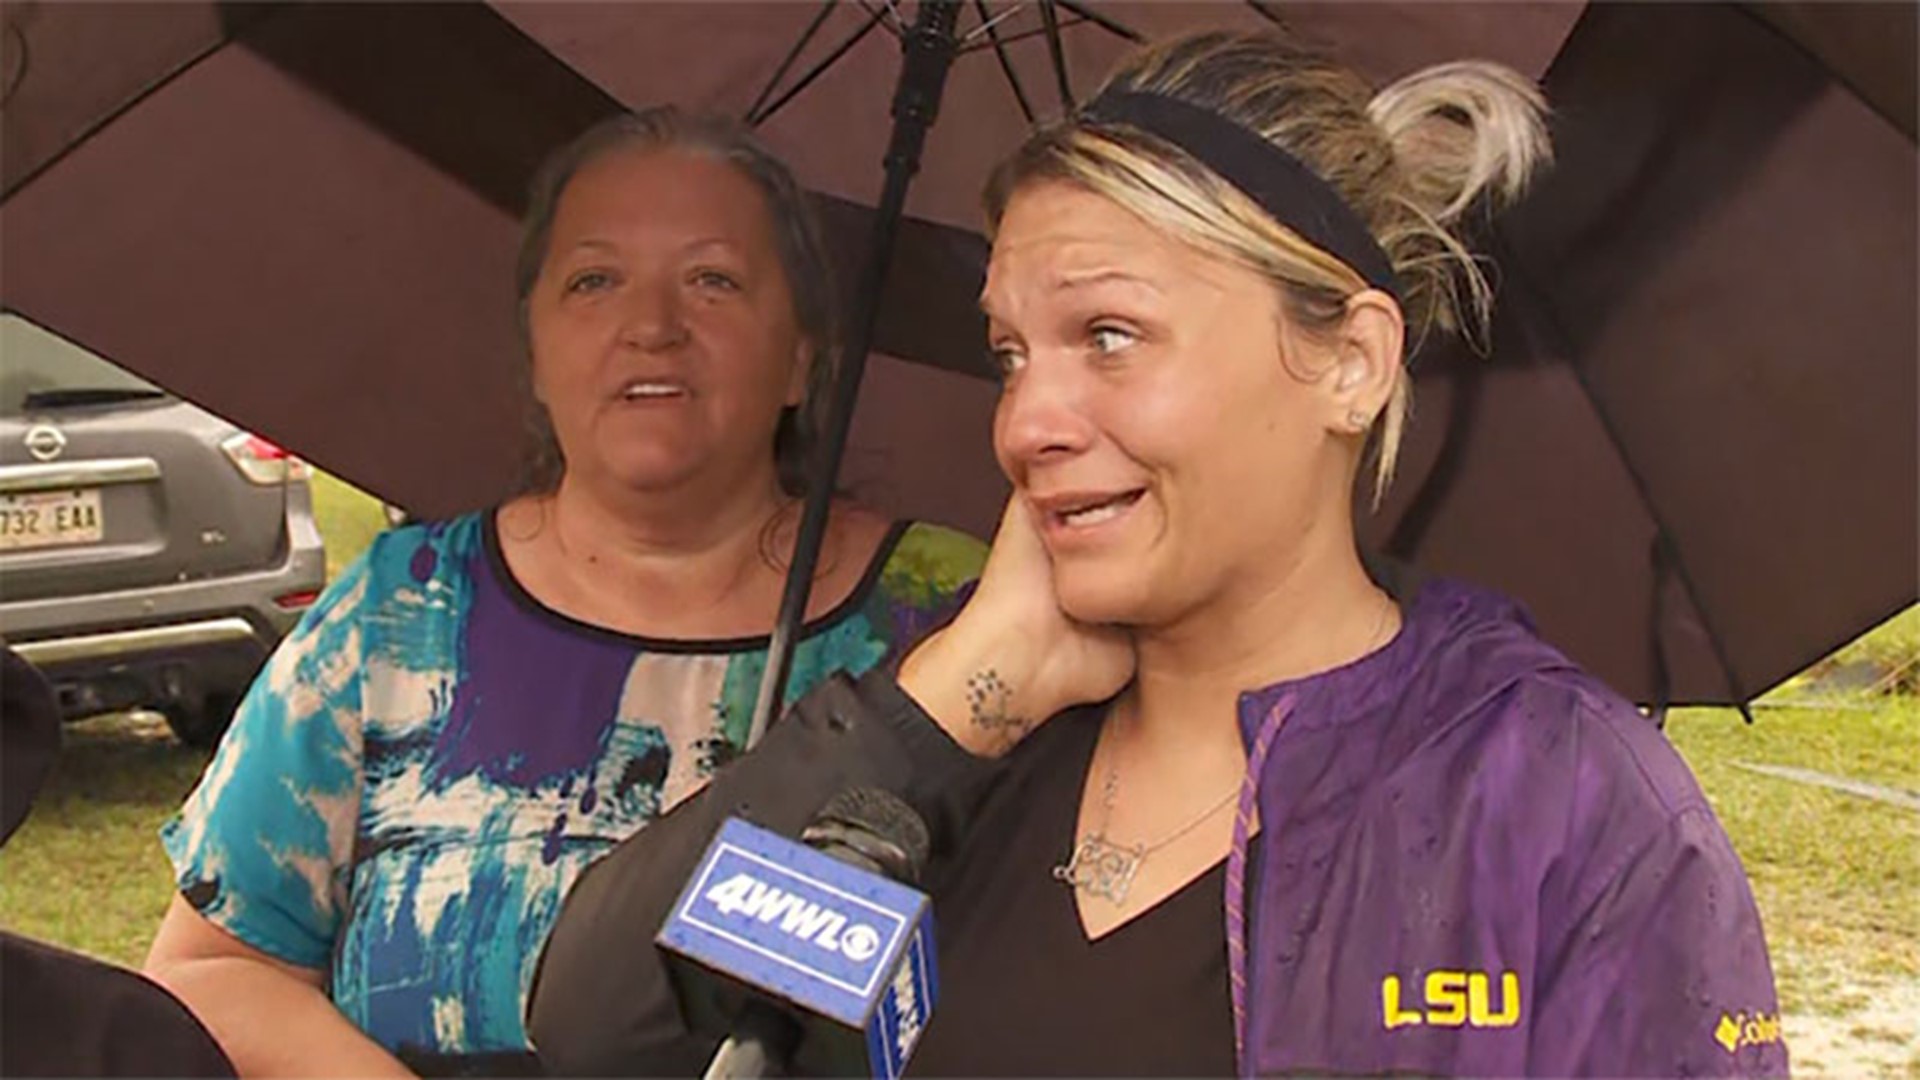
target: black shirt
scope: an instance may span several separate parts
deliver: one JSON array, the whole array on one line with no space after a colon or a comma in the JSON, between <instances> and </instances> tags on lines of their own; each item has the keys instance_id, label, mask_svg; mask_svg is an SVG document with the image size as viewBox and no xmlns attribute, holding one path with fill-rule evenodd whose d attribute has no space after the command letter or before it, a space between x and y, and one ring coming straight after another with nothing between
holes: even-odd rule
<instances>
[{"instance_id":1,"label":"black shirt","mask_svg":"<svg viewBox=\"0 0 1920 1080\"><path fill-rule=\"evenodd\" d=\"M528 1024L546 1071L556 1075L699 1075L719 1042L715 1034L691 1032L653 939L723 818L735 815L795 836L834 794L852 787L882 787L906 797L930 828L936 858L927 875L939 946L936 1007L907 1071L923 1075L1231 1075L1234 1066L1223 926L1224 867L1215 868L1095 943L1086 940L1070 890L1051 875L1069 854L1099 725L1097 709L1076 710L1052 719L1001 762L985 762L957 746L878 668L857 681L829 678L800 700L758 747L719 771L705 790L622 842L584 873L566 900L536 973Z\"/></svg>"},{"instance_id":2,"label":"black shirt","mask_svg":"<svg viewBox=\"0 0 1920 1080\"><path fill-rule=\"evenodd\" d=\"M1052 875L1072 854L1081 796L1100 727L1097 711L1080 709L1048 722L1010 757L1007 773L983 807L935 905L935 924L940 943L937 1006L908 1070L919 1075L1181 1075L1233 1075L1234 1069L1232 1020L1223 929L1224 862L1096 941L1087 941L1070 887Z\"/></svg>"}]
</instances>

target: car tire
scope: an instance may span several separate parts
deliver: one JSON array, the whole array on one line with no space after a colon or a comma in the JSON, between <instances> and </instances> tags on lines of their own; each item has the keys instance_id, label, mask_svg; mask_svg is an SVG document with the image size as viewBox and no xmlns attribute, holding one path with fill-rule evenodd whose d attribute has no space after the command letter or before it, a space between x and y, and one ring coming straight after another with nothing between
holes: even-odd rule
<instances>
[{"instance_id":1,"label":"car tire","mask_svg":"<svg viewBox=\"0 0 1920 1080\"><path fill-rule=\"evenodd\" d=\"M217 692L204 695L197 702L183 701L162 705L159 710L177 739L184 745L198 749L210 748L217 744L230 724L239 699L237 693Z\"/></svg>"}]
</instances>

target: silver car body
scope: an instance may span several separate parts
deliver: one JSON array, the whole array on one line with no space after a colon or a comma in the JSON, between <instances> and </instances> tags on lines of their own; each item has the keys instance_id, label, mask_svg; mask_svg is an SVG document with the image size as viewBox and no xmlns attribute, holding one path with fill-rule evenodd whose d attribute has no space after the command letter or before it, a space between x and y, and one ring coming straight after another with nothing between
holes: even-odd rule
<instances>
[{"instance_id":1,"label":"silver car body","mask_svg":"<svg viewBox=\"0 0 1920 1080\"><path fill-rule=\"evenodd\" d=\"M0 637L51 678L70 717L133 707L159 708L182 738L198 743L218 737L237 699L275 643L293 626L325 581L324 553L303 465L246 432L11 314L0 317Z\"/></svg>"}]
</instances>

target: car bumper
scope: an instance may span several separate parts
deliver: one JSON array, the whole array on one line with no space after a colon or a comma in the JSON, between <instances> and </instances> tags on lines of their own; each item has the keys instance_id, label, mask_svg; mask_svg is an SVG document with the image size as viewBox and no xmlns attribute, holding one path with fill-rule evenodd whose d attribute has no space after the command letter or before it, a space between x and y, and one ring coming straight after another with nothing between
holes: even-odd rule
<instances>
[{"instance_id":1,"label":"car bumper","mask_svg":"<svg viewBox=\"0 0 1920 1080\"><path fill-rule=\"evenodd\" d=\"M130 631L232 616L246 620L268 644L275 642L296 624L305 606L283 607L274 599L320 589L325 581L324 551L319 547L298 546L278 566L254 572L117 591L13 601L0 598L0 632L18 652L22 645L57 638L84 638L117 631Z\"/></svg>"},{"instance_id":2,"label":"car bumper","mask_svg":"<svg viewBox=\"0 0 1920 1080\"><path fill-rule=\"evenodd\" d=\"M51 638L14 644L14 651L28 661L43 669L83 663L111 663L152 653L197 651L203 649L222 649L260 643L260 636L253 624L238 616L217 618L123 630Z\"/></svg>"},{"instance_id":3,"label":"car bumper","mask_svg":"<svg viewBox=\"0 0 1920 1080\"><path fill-rule=\"evenodd\" d=\"M243 690L270 651L301 617L306 605L283 607L275 598L317 591L325 582L324 550L319 546L296 546L280 566L258 572L121 591L20 601L0 601L0 632L8 646L46 674L59 690L64 709L76 715L151 701L156 697L174 699L210 692L236 693Z\"/></svg>"}]
</instances>

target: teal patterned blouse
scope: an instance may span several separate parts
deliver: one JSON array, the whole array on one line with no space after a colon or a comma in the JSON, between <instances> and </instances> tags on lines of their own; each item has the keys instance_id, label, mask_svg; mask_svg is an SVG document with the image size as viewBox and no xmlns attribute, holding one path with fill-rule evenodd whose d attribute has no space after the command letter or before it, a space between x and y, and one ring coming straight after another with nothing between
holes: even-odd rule
<instances>
[{"instance_id":1,"label":"teal patterned blouse","mask_svg":"<svg viewBox=\"0 0 1920 1080\"><path fill-rule=\"evenodd\" d=\"M396 1053L483 1054L524 1051L523 1006L538 954L566 891L590 861L694 793L742 745L765 662L766 638L712 641L645 640L577 622L540 605L507 572L490 512L388 532L331 586L264 668L202 780L162 835L182 893L209 921L254 947L294 965L325 970L337 1007L378 1042ZM797 648L790 694L795 697L834 670L864 671L901 651L944 619L983 563L985 548L969 537L935 525L896 524L859 586L837 609L810 624Z\"/></svg>"}]
</instances>

